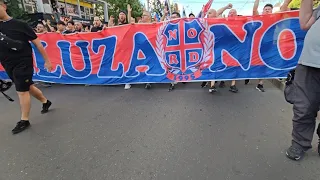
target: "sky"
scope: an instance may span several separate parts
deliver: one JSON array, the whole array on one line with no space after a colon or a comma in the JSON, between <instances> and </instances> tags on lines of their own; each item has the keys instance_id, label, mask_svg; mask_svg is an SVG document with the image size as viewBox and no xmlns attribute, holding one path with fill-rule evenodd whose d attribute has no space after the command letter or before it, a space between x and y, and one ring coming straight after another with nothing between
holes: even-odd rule
<instances>
[{"instance_id":1,"label":"sky","mask_svg":"<svg viewBox=\"0 0 320 180\"><path fill-rule=\"evenodd\" d=\"M254 2L254 0L214 0L214 1L211 7L212 8L217 10L222 7L227 5L229 3L233 4L233 8L237 9L239 15L252 15L252 10ZM182 6L184 6L187 15L192 12L196 15L199 13L202 8L202 6L209 0L172 0L174 3L178 3L180 9L182 10ZM261 12L264 5L268 3L275 5L276 3L284 1L282 0L260 0L259 11L260 12ZM229 13L227 9L224 13L225 14ZM144 3L147 1L145 0L146 1L142 3Z\"/></svg>"}]
</instances>

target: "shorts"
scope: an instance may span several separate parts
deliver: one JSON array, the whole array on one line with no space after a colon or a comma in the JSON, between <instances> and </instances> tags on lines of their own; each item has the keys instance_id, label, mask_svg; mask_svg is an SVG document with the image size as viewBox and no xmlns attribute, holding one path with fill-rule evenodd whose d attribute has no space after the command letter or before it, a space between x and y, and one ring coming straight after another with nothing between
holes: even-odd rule
<instances>
[{"instance_id":1,"label":"shorts","mask_svg":"<svg viewBox=\"0 0 320 180\"><path fill-rule=\"evenodd\" d=\"M10 65L5 63L2 63L3 66L5 70L9 77L15 85L16 91L19 92L26 92L30 90L30 86L35 83L32 80L33 74L34 68L33 70L33 66L31 63L27 63L31 61L29 60L25 61L21 61L20 63L14 65Z\"/></svg>"}]
</instances>

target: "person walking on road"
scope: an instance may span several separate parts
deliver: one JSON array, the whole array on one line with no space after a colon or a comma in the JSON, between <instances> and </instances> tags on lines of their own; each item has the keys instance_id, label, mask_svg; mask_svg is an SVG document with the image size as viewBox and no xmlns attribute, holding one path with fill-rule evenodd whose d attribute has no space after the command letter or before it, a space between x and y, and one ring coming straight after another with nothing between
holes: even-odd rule
<instances>
[{"instance_id":1,"label":"person walking on road","mask_svg":"<svg viewBox=\"0 0 320 180\"><path fill-rule=\"evenodd\" d=\"M293 103L293 114L294 112L293 120L292 141L292 145L286 152L287 157L293 160L299 160L304 156L306 151L312 148L311 144L315 130L317 113L320 106L320 38L319 34L320 26L320 5L313 11L313 0L302 0L299 17L301 29L308 30L304 42L304 46L297 66L295 72L295 77L293 81L295 96ZM318 144L318 151L320 152L319 146ZM318 129L318 134L320 130Z\"/></svg>"},{"instance_id":2,"label":"person walking on road","mask_svg":"<svg viewBox=\"0 0 320 180\"><path fill-rule=\"evenodd\" d=\"M0 0L0 61L6 72L15 85L15 87L19 97L21 110L21 119L16 126L12 131L13 134L19 133L26 129L30 126L29 120L29 116L31 104L30 94L42 102L43 107L41 113L47 113L52 103L45 97L39 89L35 87L32 80L33 74L33 62L32 49L29 41L31 41L39 51L43 57L45 61L44 67L49 71L53 70L47 54L45 50L37 36L34 32L32 28L28 26L28 24L18 20L12 18L6 13L7 7L4 0Z\"/></svg>"}]
</instances>

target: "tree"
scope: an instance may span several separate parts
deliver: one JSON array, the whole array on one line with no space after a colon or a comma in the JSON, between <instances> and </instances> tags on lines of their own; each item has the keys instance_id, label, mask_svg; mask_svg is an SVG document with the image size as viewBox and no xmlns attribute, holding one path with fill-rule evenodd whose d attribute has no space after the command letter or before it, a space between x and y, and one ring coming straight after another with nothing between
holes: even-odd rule
<instances>
[{"instance_id":1,"label":"tree","mask_svg":"<svg viewBox=\"0 0 320 180\"><path fill-rule=\"evenodd\" d=\"M110 17L112 15L117 19L118 16L120 11L123 10L127 11L127 4L130 4L132 9L132 17L136 18L141 16L143 12L143 6L140 0L103 0L106 1L108 4L108 13ZM103 13L103 7L101 6L97 6L96 13L97 16L101 16Z\"/></svg>"},{"instance_id":2,"label":"tree","mask_svg":"<svg viewBox=\"0 0 320 180\"><path fill-rule=\"evenodd\" d=\"M150 8L151 10L149 11L154 12L162 16L164 7L164 3L163 5L159 0L154 0L156 1L153 1L150 7L152 8ZM171 12L177 11L174 9L178 6L175 4L170 4L170 8Z\"/></svg>"},{"instance_id":3,"label":"tree","mask_svg":"<svg viewBox=\"0 0 320 180\"><path fill-rule=\"evenodd\" d=\"M11 0L7 1L7 7L8 5L7 12L11 17L16 18L20 17L25 14L24 10L18 6L21 5L21 1L20 3L19 0Z\"/></svg>"},{"instance_id":4,"label":"tree","mask_svg":"<svg viewBox=\"0 0 320 180\"><path fill-rule=\"evenodd\" d=\"M29 22L31 20L27 13L26 13L22 7L22 3L21 0L8 0L6 1L5 1L8 7L7 10L7 12L11 17L22 20L26 22Z\"/></svg>"}]
</instances>

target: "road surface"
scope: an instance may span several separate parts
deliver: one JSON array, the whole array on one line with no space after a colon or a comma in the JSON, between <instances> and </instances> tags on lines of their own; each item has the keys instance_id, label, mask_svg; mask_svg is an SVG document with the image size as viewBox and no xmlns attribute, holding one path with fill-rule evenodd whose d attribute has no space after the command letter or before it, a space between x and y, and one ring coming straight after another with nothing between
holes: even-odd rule
<instances>
[{"instance_id":1,"label":"road surface","mask_svg":"<svg viewBox=\"0 0 320 180\"><path fill-rule=\"evenodd\" d=\"M17 101L12 104L0 96L0 180L132 180L270 180L319 180L320 174L320 159L316 152L316 137L314 143L314 147L302 162L293 162L285 158L285 149L290 145L291 121L292 112L291 106L284 101L282 92L267 82L265 86L266 92L262 93L255 90L255 81L246 86L241 82L238 86L241 91L237 94L232 94L226 87L215 94L209 94L207 89L200 89L200 83L177 84L177 90L167 93L168 85L156 85L150 90L145 90L142 85L135 85L129 90L123 90L123 86L102 86L56 85L50 88L41 88L53 103L52 111L44 115L40 114L41 105L33 99L31 118L32 127L19 135L12 135L11 130L19 119L19 108L16 95L13 88L7 93Z\"/></svg>"}]
</instances>

